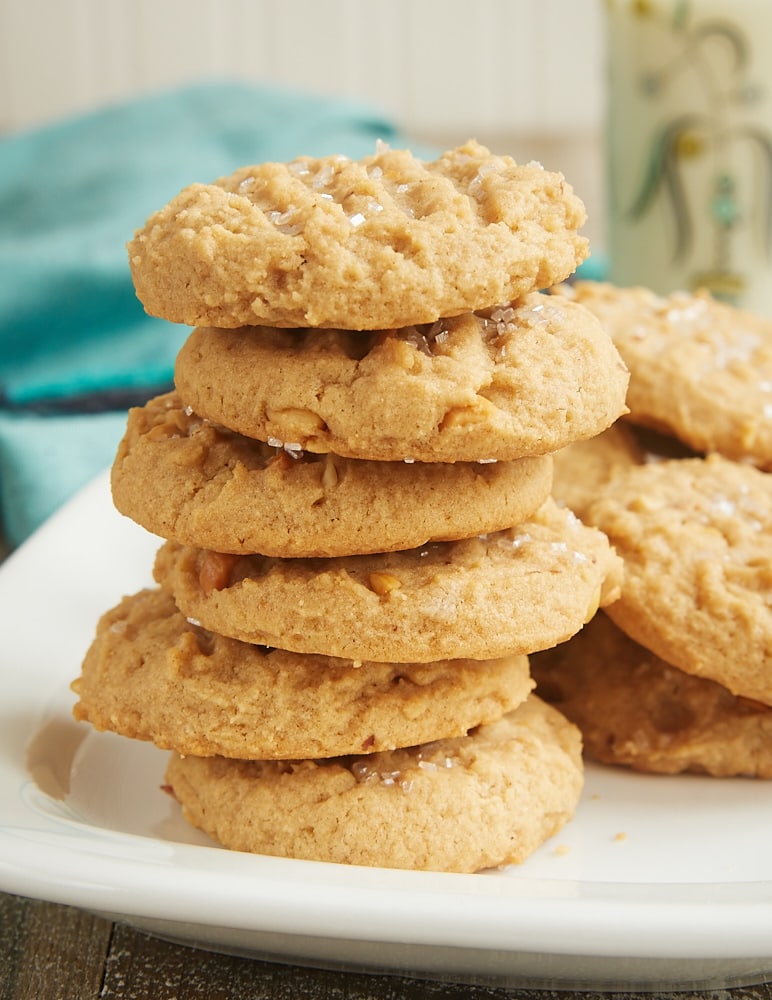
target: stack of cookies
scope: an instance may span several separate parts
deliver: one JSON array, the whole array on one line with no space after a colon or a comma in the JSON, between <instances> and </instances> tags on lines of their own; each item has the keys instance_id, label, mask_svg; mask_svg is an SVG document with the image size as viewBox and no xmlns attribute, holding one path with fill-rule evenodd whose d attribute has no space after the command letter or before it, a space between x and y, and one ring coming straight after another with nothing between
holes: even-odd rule
<instances>
[{"instance_id":1,"label":"stack of cookies","mask_svg":"<svg viewBox=\"0 0 772 1000\"><path fill-rule=\"evenodd\" d=\"M598 760L658 773L698 772L716 776L772 777L772 476L772 321L700 294L678 292L663 298L646 289L582 282L558 289L560 297L586 305L602 321L630 369L629 414L596 439L569 446L556 457L553 493L589 523L602 528L626 563L622 597L565 646L540 653L531 661L539 692L582 728L586 751Z\"/></svg>"},{"instance_id":2,"label":"stack of cookies","mask_svg":"<svg viewBox=\"0 0 772 1000\"><path fill-rule=\"evenodd\" d=\"M228 848L292 857L391 867L467 871L521 861L573 815L582 784L580 733L561 714L533 695L528 655L567 640L620 591L621 563L602 531L586 526L551 498L553 452L607 429L624 410L628 373L613 343L591 311L539 291L565 279L587 253L581 204L561 176L499 156L472 142L429 163L382 146L360 162L338 157L256 165L212 184L190 186L147 222L128 247L138 296L152 314L194 327L177 360L174 391L132 411L111 474L116 508L163 539L153 571L158 587L134 594L103 616L77 682L76 718L174 751L166 780L188 819Z\"/></svg>"}]
</instances>

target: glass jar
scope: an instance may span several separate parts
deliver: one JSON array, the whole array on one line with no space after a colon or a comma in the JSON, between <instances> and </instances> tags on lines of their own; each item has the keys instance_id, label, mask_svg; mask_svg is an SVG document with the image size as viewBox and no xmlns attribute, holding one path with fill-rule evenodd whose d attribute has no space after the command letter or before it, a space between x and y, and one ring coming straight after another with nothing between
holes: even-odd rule
<instances>
[{"instance_id":1,"label":"glass jar","mask_svg":"<svg viewBox=\"0 0 772 1000\"><path fill-rule=\"evenodd\" d=\"M606 0L609 80L606 135L609 196L608 213L609 278L620 285L644 284L663 294L676 289L706 288L718 298L772 316L772 61L767 50L772 41L772 0Z\"/></svg>"}]
</instances>

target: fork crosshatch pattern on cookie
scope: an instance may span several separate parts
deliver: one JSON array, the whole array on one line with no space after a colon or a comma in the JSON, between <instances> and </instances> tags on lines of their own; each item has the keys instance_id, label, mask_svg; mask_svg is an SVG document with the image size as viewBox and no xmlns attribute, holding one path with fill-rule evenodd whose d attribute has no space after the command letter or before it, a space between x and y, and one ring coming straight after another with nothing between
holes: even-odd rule
<instances>
[{"instance_id":1,"label":"fork crosshatch pattern on cookie","mask_svg":"<svg viewBox=\"0 0 772 1000\"><path fill-rule=\"evenodd\" d=\"M546 288L567 278L588 255L588 241L578 233L586 218L585 208L561 174L548 171L537 164L519 165L509 157L493 155L482 145L470 142L427 163L408 152L381 146L372 156L356 161L340 156L249 166L210 184L193 183L147 220L127 246L136 293L149 313L177 323L231 328L259 324L281 327L309 326L354 329L392 329L506 303L532 290Z\"/></svg>"}]
</instances>

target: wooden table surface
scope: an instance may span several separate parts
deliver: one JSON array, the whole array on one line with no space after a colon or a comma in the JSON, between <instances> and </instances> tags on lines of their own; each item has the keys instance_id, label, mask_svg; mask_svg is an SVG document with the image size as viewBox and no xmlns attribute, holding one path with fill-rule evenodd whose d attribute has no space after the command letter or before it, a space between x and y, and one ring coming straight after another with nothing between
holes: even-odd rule
<instances>
[{"instance_id":1,"label":"wooden table surface","mask_svg":"<svg viewBox=\"0 0 772 1000\"><path fill-rule=\"evenodd\" d=\"M643 1000L694 1000L699 997L715 1000L772 1000L772 984L696 993L605 994L525 989L502 989L418 980L398 976L313 970L212 953L159 940L131 928L64 906L0 893L0 1000L185 1000L359 1000L598 1000L602 997L621 996Z\"/></svg>"}]
</instances>

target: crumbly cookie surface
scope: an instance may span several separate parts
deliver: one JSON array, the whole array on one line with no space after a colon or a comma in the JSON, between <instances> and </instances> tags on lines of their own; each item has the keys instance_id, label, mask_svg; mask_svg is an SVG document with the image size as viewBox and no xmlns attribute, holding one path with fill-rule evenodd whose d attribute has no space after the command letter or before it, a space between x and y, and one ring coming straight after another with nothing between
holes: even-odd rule
<instances>
[{"instance_id":1,"label":"crumbly cookie surface","mask_svg":"<svg viewBox=\"0 0 772 1000\"><path fill-rule=\"evenodd\" d=\"M579 282L562 292L594 311L614 341L631 372L628 401L631 420L674 435L698 452L718 452L736 460L749 461L766 470L772 469L772 320L712 299L707 293L674 293L664 298L645 288L619 288L606 283Z\"/></svg>"},{"instance_id":2,"label":"crumbly cookie surface","mask_svg":"<svg viewBox=\"0 0 772 1000\"><path fill-rule=\"evenodd\" d=\"M473 141L426 163L407 151L382 148L358 162L339 156L248 166L212 184L192 184L150 218L127 246L136 293L150 314L192 326L238 327L245 325L336 327L354 329L386 329L427 322L510 300L535 288L545 288L568 277L588 254L587 240L577 233L585 219L585 208L561 175L493 154Z\"/></svg>"},{"instance_id":3,"label":"crumbly cookie surface","mask_svg":"<svg viewBox=\"0 0 772 1000\"><path fill-rule=\"evenodd\" d=\"M466 872L522 861L573 816L584 780L579 733L562 715L532 696L513 713L464 737L391 752L337 758L327 761L264 762L173 756L167 768L167 780L187 819L228 848L256 853L368 866Z\"/></svg>"},{"instance_id":4,"label":"crumbly cookie surface","mask_svg":"<svg viewBox=\"0 0 772 1000\"><path fill-rule=\"evenodd\" d=\"M177 610L171 597L158 590L145 590L126 598L103 616L74 687L79 699L74 708L75 718L134 739L150 740L160 747L196 756L218 755L246 759L314 758L386 750L464 734L479 724L495 721L524 701L532 688L527 657L515 656L489 661L456 660L423 664L361 663L250 645L210 633L188 622Z\"/></svg>"},{"instance_id":5,"label":"crumbly cookie surface","mask_svg":"<svg viewBox=\"0 0 772 1000\"><path fill-rule=\"evenodd\" d=\"M552 462L550 455L496 463L438 463L370 462L287 450L236 434L193 413L172 392L129 412L126 432L118 448L111 475L113 499L117 509L159 536L222 552L255 553L280 557L325 557L413 548L431 540L446 540L509 527L529 517L550 494Z\"/></svg>"},{"instance_id":6,"label":"crumbly cookie surface","mask_svg":"<svg viewBox=\"0 0 772 1000\"><path fill-rule=\"evenodd\" d=\"M181 396L197 413L252 438L277 440L294 448L373 460L443 462L514 459L553 452L570 442L600 433L624 412L628 373L612 342L595 317L581 306L536 292L515 304L480 314L469 313L433 324L375 333L257 328L229 331L204 327L194 331L179 351L174 378Z\"/></svg>"},{"instance_id":7,"label":"crumbly cookie surface","mask_svg":"<svg viewBox=\"0 0 772 1000\"><path fill-rule=\"evenodd\" d=\"M670 665L629 638L601 611L580 633L563 645L534 655L530 660L538 694L567 716L582 732L585 752L603 763L623 765L642 771L673 774L691 771L720 777L739 776L772 778L772 708L744 698L733 696L726 688L710 680L690 675Z\"/></svg>"},{"instance_id":8,"label":"crumbly cookie surface","mask_svg":"<svg viewBox=\"0 0 772 1000\"><path fill-rule=\"evenodd\" d=\"M772 478L757 469L716 455L706 458L663 461L617 471L602 495L584 509L585 520L602 528L624 560L625 580L620 600L608 608L608 614L627 634L674 666L725 685L731 692L772 705Z\"/></svg>"},{"instance_id":9,"label":"crumbly cookie surface","mask_svg":"<svg viewBox=\"0 0 772 1000\"><path fill-rule=\"evenodd\" d=\"M505 531L398 552L324 560L278 560L255 556L230 556L168 542L159 550L155 565L156 582L174 595L178 608L210 630L245 641L353 659L416 662L458 658L486 659L528 652L562 641L578 630L598 608L619 596L622 563L600 531L586 527L568 510L560 510L549 498L535 515L517 527Z\"/></svg>"}]
</instances>

